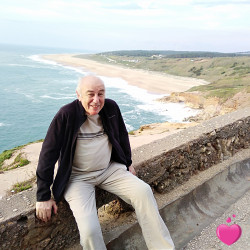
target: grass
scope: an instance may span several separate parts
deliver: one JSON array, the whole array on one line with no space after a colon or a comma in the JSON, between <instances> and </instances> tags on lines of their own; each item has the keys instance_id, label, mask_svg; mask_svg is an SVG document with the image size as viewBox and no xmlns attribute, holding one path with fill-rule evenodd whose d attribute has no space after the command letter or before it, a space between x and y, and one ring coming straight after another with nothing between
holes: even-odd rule
<instances>
[{"instance_id":1,"label":"grass","mask_svg":"<svg viewBox=\"0 0 250 250\"><path fill-rule=\"evenodd\" d=\"M11 189L11 193L13 194L24 191L24 190L28 190L28 189L32 188L32 187L35 182L36 178L35 176L30 179L26 181L20 182L17 183L13 185Z\"/></svg>"},{"instance_id":2,"label":"grass","mask_svg":"<svg viewBox=\"0 0 250 250\"><path fill-rule=\"evenodd\" d=\"M189 91L200 91L205 93L207 97L209 97L213 96L218 97L224 101L233 96L237 93L243 91L250 93L250 74L248 75L241 76L235 77L228 77L220 79L211 83L207 85L204 85L191 88Z\"/></svg>"},{"instance_id":3,"label":"grass","mask_svg":"<svg viewBox=\"0 0 250 250\"><path fill-rule=\"evenodd\" d=\"M130 135L135 135L135 131L134 130L127 133Z\"/></svg>"},{"instance_id":4,"label":"grass","mask_svg":"<svg viewBox=\"0 0 250 250\"><path fill-rule=\"evenodd\" d=\"M23 147L25 146L23 145L24 146L19 146L12 149L3 151L0 155L0 170L3 170L3 165L5 160L10 159L15 151L22 148Z\"/></svg>"},{"instance_id":5,"label":"grass","mask_svg":"<svg viewBox=\"0 0 250 250\"><path fill-rule=\"evenodd\" d=\"M14 168L21 167L29 164L31 162L27 160L28 159L23 158L21 153L19 154L18 155L15 159L14 162Z\"/></svg>"},{"instance_id":6,"label":"grass","mask_svg":"<svg viewBox=\"0 0 250 250\"><path fill-rule=\"evenodd\" d=\"M33 143L41 142L44 140L42 139L36 141L27 143L27 144L15 147L15 148L3 151L0 155L0 172L10 170L15 168L24 166L30 163L29 162L29 161L21 156L21 154L20 154L15 158L13 163L6 167L3 167L4 163L4 161L10 159L14 153L18 150L19 150L25 146L26 146Z\"/></svg>"},{"instance_id":7,"label":"grass","mask_svg":"<svg viewBox=\"0 0 250 250\"><path fill-rule=\"evenodd\" d=\"M23 158L22 153L19 153L11 164L7 166L3 167L2 168L3 171L6 171L18 168L19 167L21 167L29 164L31 162L25 158Z\"/></svg>"},{"instance_id":8,"label":"grass","mask_svg":"<svg viewBox=\"0 0 250 250\"><path fill-rule=\"evenodd\" d=\"M127 56L101 55L95 54L97 55L81 55L78 57L83 57L89 59L105 63L117 65L129 68L133 68L153 71L161 73L170 74L178 76L191 77L203 79L210 83L206 85L202 85L192 88L187 91L197 91L204 92L207 97L213 96L221 98L224 101L241 91L247 91L249 94L250 84L250 56L230 57L199 58L179 58L139 57Z\"/></svg>"}]
</instances>

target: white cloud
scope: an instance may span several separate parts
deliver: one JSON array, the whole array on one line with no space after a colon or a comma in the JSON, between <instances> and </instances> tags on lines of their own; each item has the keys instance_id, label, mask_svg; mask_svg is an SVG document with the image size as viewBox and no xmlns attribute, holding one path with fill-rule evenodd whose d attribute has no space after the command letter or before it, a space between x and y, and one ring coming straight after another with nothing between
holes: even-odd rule
<instances>
[{"instance_id":1,"label":"white cloud","mask_svg":"<svg viewBox=\"0 0 250 250\"><path fill-rule=\"evenodd\" d=\"M71 1L67 0L1 0L0 17L0 22L5 30L5 37L14 37L13 32L16 24L16 30L21 28L17 24L22 22L22 31L26 34L27 38L33 35L30 31L38 27L43 37L49 36L46 40L55 43L72 40L72 43L80 40L91 45L92 44L125 44L134 39L134 44L146 44L150 43L160 47L164 42L166 47L171 39L171 44L176 44L185 46L185 38L194 39L194 44L196 43L198 34L202 32L203 35L216 36L220 32L226 31L233 34L239 31L249 33L250 21L250 5L248 0L167 0L89 0L75 0ZM8 29L3 24L11 20L12 34L8 34ZM24 24L29 22L29 26ZM222 39L221 35L218 39ZM205 38L203 42L205 45Z\"/></svg>"},{"instance_id":2,"label":"white cloud","mask_svg":"<svg viewBox=\"0 0 250 250\"><path fill-rule=\"evenodd\" d=\"M238 5L250 5L250 4L249 0L207 0L209 1L205 0L193 0L193 4L201 5L206 6L220 6L233 5L237 6Z\"/></svg>"}]
</instances>

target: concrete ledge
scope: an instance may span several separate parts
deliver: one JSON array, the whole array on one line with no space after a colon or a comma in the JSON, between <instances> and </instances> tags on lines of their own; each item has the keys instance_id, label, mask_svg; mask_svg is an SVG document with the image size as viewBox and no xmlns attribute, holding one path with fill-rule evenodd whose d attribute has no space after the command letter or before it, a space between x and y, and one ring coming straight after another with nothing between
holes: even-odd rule
<instances>
[{"instance_id":1,"label":"concrete ledge","mask_svg":"<svg viewBox=\"0 0 250 250\"><path fill-rule=\"evenodd\" d=\"M181 249L192 239L198 234L208 225L218 217L223 214L226 209L250 189L250 149L239 152L234 158L231 158L220 164L213 166L213 168L221 169L219 173L213 174L208 179L204 178L202 183L199 182L190 188L188 187L187 183L182 186L183 190L190 189L186 193L182 192L182 194L179 193L180 197L164 206L159 210L163 219L168 227L176 247L176 249ZM138 222L123 232L107 244L108 249L117 250L130 250L132 245L134 249L147 249ZM166 195L158 194L156 198L157 200L162 199L168 200L169 199ZM190 184L195 184L192 180Z\"/></svg>"},{"instance_id":2,"label":"concrete ledge","mask_svg":"<svg viewBox=\"0 0 250 250\"><path fill-rule=\"evenodd\" d=\"M172 202L183 196L183 192L178 193L178 197L170 190L182 188L184 183L190 183L190 178L198 176L204 172L208 171L214 166L220 162L233 159L237 154L250 147L250 108L246 108L220 117L215 118L195 127L190 128L147 145L133 150L133 160L140 178L149 183L156 192L155 195L162 209ZM75 244L79 241L78 234L75 222L71 212L66 203L62 202L59 205L59 214L53 217L50 223L45 224L36 220L34 207L35 201L35 190L29 190L10 197L4 197L0 202L0 231L1 235L0 242L1 249L66 249ZM130 227L136 223L134 219L129 220L125 225L120 225L115 229L110 229L104 232L106 244L110 244L126 230L126 235L130 235L130 232L136 232L138 230ZM104 204L115 198L110 194L103 194L102 192L97 194L98 207ZM172 228L171 224L177 224L172 220L169 226L171 232L178 232L179 228ZM121 238L123 247L127 244L124 238ZM131 236L130 244L136 244ZM114 245L110 245L111 249L116 249ZM169 219L166 219L168 225ZM176 240L173 234L174 242Z\"/></svg>"},{"instance_id":3,"label":"concrete ledge","mask_svg":"<svg viewBox=\"0 0 250 250\"><path fill-rule=\"evenodd\" d=\"M193 175L225 160L232 156L239 150L250 147L250 108L246 108L223 116L214 118L199 125L169 136L145 146L140 147L133 150L133 161L138 171L138 177L148 183L160 193L168 192L175 187L185 182Z\"/></svg>"}]
</instances>

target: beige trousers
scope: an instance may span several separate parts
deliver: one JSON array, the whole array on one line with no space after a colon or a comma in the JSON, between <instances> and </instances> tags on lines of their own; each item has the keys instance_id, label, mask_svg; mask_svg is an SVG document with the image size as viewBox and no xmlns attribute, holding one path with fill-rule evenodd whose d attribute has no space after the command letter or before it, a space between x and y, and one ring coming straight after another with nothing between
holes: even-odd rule
<instances>
[{"instance_id":1,"label":"beige trousers","mask_svg":"<svg viewBox=\"0 0 250 250\"><path fill-rule=\"evenodd\" d=\"M115 162L114 162L101 174L88 180L83 178L75 180L72 177L66 189L64 197L69 204L77 223L80 234L80 240L84 250L99 250L106 249L102 234L100 225L97 214L95 195L95 185L111 193L114 193L126 202L134 207L138 221L141 227L144 239L149 250L174 249L174 244L167 228L159 213L157 205L150 186L126 170L126 166Z\"/></svg>"}]
</instances>

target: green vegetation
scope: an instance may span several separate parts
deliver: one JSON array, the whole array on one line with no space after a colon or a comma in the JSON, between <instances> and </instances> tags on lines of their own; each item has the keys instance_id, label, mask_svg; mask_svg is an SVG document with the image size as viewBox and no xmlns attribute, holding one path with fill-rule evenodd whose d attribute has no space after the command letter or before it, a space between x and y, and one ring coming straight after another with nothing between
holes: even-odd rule
<instances>
[{"instance_id":1,"label":"green vegetation","mask_svg":"<svg viewBox=\"0 0 250 250\"><path fill-rule=\"evenodd\" d=\"M134 129L133 131L128 132L129 135L134 135L135 133Z\"/></svg>"},{"instance_id":2,"label":"green vegetation","mask_svg":"<svg viewBox=\"0 0 250 250\"><path fill-rule=\"evenodd\" d=\"M0 155L0 172L3 171L5 171L17 168L17 167L21 167L26 165L30 163L29 162L27 159L23 158L21 154L18 155L10 165L3 167L4 163L4 161L10 159L17 150L19 150L25 146L26 146L33 143L41 142L45 139L41 139L33 142L30 142L24 145L19 146L12 149L3 151Z\"/></svg>"},{"instance_id":3,"label":"green vegetation","mask_svg":"<svg viewBox=\"0 0 250 250\"><path fill-rule=\"evenodd\" d=\"M20 182L17 183L13 185L11 189L11 193L13 194L26 190L33 187L32 186L35 182L36 178L35 176L30 179L26 181Z\"/></svg>"},{"instance_id":4,"label":"green vegetation","mask_svg":"<svg viewBox=\"0 0 250 250\"><path fill-rule=\"evenodd\" d=\"M231 97L235 94L241 91L245 91L250 92L250 54L236 53L230 53L198 52L159 51L140 51L125 51L109 52L91 55L78 55L76 57L89 59L105 63L117 65L124 67L153 71L165 74L203 79L210 83L210 84L198 86L187 91L197 91L204 92L206 96L213 96L221 98L223 101Z\"/></svg>"},{"instance_id":5,"label":"green vegetation","mask_svg":"<svg viewBox=\"0 0 250 250\"><path fill-rule=\"evenodd\" d=\"M28 159L23 158L21 153L19 154L18 154L14 161L14 168L21 167L29 164L31 162L27 160Z\"/></svg>"},{"instance_id":6,"label":"green vegetation","mask_svg":"<svg viewBox=\"0 0 250 250\"><path fill-rule=\"evenodd\" d=\"M120 51L115 51L99 53L98 55L115 56L119 56L140 57L145 57L158 56L170 58L189 58L208 57L231 57L245 55L241 53L222 53L216 52L196 51L182 51L162 50L122 50Z\"/></svg>"},{"instance_id":7,"label":"green vegetation","mask_svg":"<svg viewBox=\"0 0 250 250\"><path fill-rule=\"evenodd\" d=\"M15 158L13 162L11 164L1 168L4 171L10 170L27 165L31 162L25 158L23 158L22 153L19 153Z\"/></svg>"},{"instance_id":8,"label":"green vegetation","mask_svg":"<svg viewBox=\"0 0 250 250\"><path fill-rule=\"evenodd\" d=\"M0 155L0 171L3 170L4 170L3 167L4 161L11 158L13 154L16 150L20 149L25 146L23 145L24 146L15 147L15 148L8 150L3 151Z\"/></svg>"}]
</instances>

